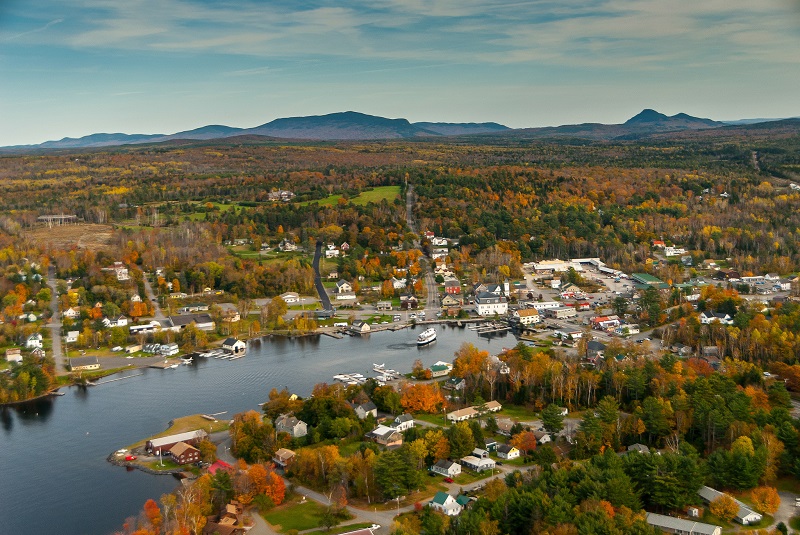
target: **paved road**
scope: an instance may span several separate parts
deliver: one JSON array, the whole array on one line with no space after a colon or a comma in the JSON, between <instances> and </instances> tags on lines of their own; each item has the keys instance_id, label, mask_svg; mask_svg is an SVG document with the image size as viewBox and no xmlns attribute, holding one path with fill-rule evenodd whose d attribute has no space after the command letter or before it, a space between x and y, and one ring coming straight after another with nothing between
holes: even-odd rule
<instances>
[{"instance_id":1,"label":"paved road","mask_svg":"<svg viewBox=\"0 0 800 535\"><path fill-rule=\"evenodd\" d=\"M147 299L154 304L155 310L154 319L158 320L162 320L166 318L162 311L159 303L154 293L146 274L143 274L143 280Z\"/></svg>"},{"instance_id":2,"label":"paved road","mask_svg":"<svg viewBox=\"0 0 800 535\"><path fill-rule=\"evenodd\" d=\"M50 304L51 318L48 326L51 332L53 357L55 362L55 370L57 375L64 375L68 373L65 360L62 351L61 331L62 327L61 318L59 310L59 298L56 286L56 278L55 267L51 265L48 271L47 284L51 291L51 300Z\"/></svg>"},{"instance_id":3,"label":"paved road","mask_svg":"<svg viewBox=\"0 0 800 535\"><path fill-rule=\"evenodd\" d=\"M328 295L322 283L319 267L322 250L323 245L321 241L317 241L316 244L315 253L313 261L313 267L315 274L314 283L320 299L320 302L324 310L332 310L332 306Z\"/></svg>"}]
</instances>

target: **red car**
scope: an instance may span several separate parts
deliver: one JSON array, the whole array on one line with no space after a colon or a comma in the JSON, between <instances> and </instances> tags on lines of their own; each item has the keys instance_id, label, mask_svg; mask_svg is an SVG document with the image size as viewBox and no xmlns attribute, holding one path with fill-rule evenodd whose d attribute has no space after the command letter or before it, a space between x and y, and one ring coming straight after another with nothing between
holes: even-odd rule
<instances>
[{"instance_id":1,"label":"red car","mask_svg":"<svg viewBox=\"0 0 800 535\"><path fill-rule=\"evenodd\" d=\"M454 483L454 480L451 478L450 477L446 477L445 479L444 477L444 481L448 483Z\"/></svg>"},{"instance_id":2,"label":"red car","mask_svg":"<svg viewBox=\"0 0 800 535\"><path fill-rule=\"evenodd\" d=\"M137 456L133 455L127 455L125 458L126 461L133 461L137 459Z\"/></svg>"}]
</instances>

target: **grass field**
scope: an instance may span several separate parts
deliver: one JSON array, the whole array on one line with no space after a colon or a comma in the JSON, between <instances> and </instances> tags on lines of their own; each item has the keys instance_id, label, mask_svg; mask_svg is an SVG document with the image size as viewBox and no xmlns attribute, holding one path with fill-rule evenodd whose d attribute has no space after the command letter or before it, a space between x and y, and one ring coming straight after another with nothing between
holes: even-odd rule
<instances>
[{"instance_id":1,"label":"grass field","mask_svg":"<svg viewBox=\"0 0 800 535\"><path fill-rule=\"evenodd\" d=\"M467 485L490 477L493 475L491 470L479 473L471 472L463 472L454 478L455 483L461 485Z\"/></svg>"},{"instance_id":2,"label":"grass field","mask_svg":"<svg viewBox=\"0 0 800 535\"><path fill-rule=\"evenodd\" d=\"M392 201L400 196L400 186L380 186L371 190L363 191L357 196L349 200L349 202L356 205L363 206L371 202L379 203L383 200ZM317 203L321 206L336 206L342 196L338 193L319 200L310 201L306 201L297 204L304 206L313 203Z\"/></svg>"},{"instance_id":3,"label":"grass field","mask_svg":"<svg viewBox=\"0 0 800 535\"><path fill-rule=\"evenodd\" d=\"M339 526L338 526L329 530L322 529L308 532L306 535L336 535L353 531L364 528L368 528L372 526L372 523L366 522L352 524Z\"/></svg>"},{"instance_id":4,"label":"grass field","mask_svg":"<svg viewBox=\"0 0 800 535\"><path fill-rule=\"evenodd\" d=\"M74 246L96 250L105 248L109 245L113 236L113 229L110 225L90 224L79 223L52 227L41 226L24 232L25 236L37 243L43 245L49 244L58 249L68 250Z\"/></svg>"},{"instance_id":5,"label":"grass field","mask_svg":"<svg viewBox=\"0 0 800 535\"><path fill-rule=\"evenodd\" d=\"M294 501L286 503L267 512L262 515L266 521L278 529L282 534L292 529L303 531L319 527L325 508L320 504L312 500L307 500L304 502Z\"/></svg>"}]
</instances>

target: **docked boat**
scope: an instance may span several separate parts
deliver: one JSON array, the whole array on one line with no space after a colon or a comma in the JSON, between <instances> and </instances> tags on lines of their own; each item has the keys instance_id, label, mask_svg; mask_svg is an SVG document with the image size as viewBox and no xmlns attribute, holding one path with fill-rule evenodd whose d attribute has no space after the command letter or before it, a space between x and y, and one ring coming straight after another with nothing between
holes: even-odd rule
<instances>
[{"instance_id":1,"label":"docked boat","mask_svg":"<svg viewBox=\"0 0 800 535\"><path fill-rule=\"evenodd\" d=\"M434 328L429 328L424 331L418 336L417 341L417 345L421 346L429 344L435 341L437 337L437 334Z\"/></svg>"}]
</instances>

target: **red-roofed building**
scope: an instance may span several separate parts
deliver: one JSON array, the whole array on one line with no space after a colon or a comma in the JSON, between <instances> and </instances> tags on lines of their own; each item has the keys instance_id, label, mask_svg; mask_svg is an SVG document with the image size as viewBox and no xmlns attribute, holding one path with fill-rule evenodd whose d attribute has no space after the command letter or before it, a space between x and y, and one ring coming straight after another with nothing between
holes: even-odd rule
<instances>
[{"instance_id":1,"label":"red-roofed building","mask_svg":"<svg viewBox=\"0 0 800 535\"><path fill-rule=\"evenodd\" d=\"M218 470L222 470L233 471L233 466L226 462L221 460L216 460L208 469L209 475L215 476Z\"/></svg>"},{"instance_id":2,"label":"red-roofed building","mask_svg":"<svg viewBox=\"0 0 800 535\"><path fill-rule=\"evenodd\" d=\"M652 240L652 246L658 248L665 248L665 242L662 240Z\"/></svg>"}]
</instances>

